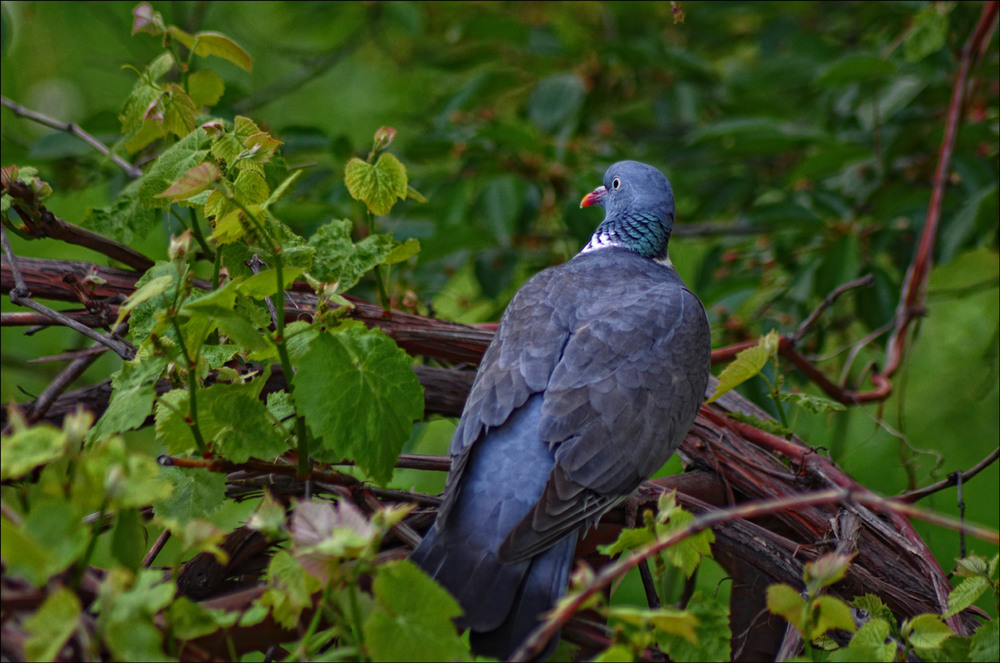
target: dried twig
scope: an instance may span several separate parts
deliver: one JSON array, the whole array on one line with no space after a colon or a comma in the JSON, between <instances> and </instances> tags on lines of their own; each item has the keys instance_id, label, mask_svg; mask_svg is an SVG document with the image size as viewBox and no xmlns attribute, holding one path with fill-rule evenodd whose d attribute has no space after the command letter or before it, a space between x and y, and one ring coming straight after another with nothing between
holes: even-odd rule
<instances>
[{"instance_id":1,"label":"dried twig","mask_svg":"<svg viewBox=\"0 0 1000 663\"><path fill-rule=\"evenodd\" d=\"M127 361L134 357L135 352L131 345L108 335L101 334L55 310L51 309L32 300L31 293L17 268L16 262L6 234L6 228L0 225L0 236L2 240L3 254L9 266L15 285L9 292L10 299L14 304L27 307L45 315L106 346L118 354Z\"/></svg>"},{"instance_id":2,"label":"dried twig","mask_svg":"<svg viewBox=\"0 0 1000 663\"><path fill-rule=\"evenodd\" d=\"M127 174L130 178L135 179L142 176L142 170L113 153L101 142L74 123L61 122L36 111L26 108L5 97L0 97L0 103L9 108L17 116L28 119L45 126L67 133L80 139L109 158Z\"/></svg>"}]
</instances>

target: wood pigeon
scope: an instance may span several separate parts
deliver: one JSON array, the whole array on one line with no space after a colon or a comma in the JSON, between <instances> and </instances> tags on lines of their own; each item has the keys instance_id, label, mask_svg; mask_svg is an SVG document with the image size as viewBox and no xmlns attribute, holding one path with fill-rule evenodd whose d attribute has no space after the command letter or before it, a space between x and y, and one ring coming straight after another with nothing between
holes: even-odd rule
<instances>
[{"instance_id":1,"label":"wood pigeon","mask_svg":"<svg viewBox=\"0 0 1000 663\"><path fill-rule=\"evenodd\" d=\"M634 161L621 161L608 168L603 184L585 197L580 206L604 206L605 218L581 252L568 262L535 274L514 296L483 359L450 446L451 466L437 520L410 558L455 596L466 613L458 624L471 629L471 644L477 654L507 659L566 589L578 536L605 512L623 501L670 458L692 425L704 395L710 366L710 329L700 300L687 289L668 259L667 247L675 212L671 186L659 169Z\"/></svg>"}]
</instances>

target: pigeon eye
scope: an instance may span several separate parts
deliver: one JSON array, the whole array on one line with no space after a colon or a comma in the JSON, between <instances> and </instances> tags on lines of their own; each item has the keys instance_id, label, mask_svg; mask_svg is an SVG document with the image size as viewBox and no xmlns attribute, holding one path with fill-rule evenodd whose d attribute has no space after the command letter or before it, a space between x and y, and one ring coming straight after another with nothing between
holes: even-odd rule
<instances>
[{"instance_id":1,"label":"pigeon eye","mask_svg":"<svg viewBox=\"0 0 1000 663\"><path fill-rule=\"evenodd\" d=\"M621 182L620 178L616 177L615 177L612 182L612 189L617 190L621 187Z\"/></svg>"}]
</instances>

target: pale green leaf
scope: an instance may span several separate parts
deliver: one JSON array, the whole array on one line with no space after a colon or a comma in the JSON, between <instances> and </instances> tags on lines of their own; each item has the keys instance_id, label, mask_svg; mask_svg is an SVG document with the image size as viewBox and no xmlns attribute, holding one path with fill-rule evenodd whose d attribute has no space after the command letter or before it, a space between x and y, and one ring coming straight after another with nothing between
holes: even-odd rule
<instances>
[{"instance_id":1,"label":"pale green leaf","mask_svg":"<svg viewBox=\"0 0 1000 663\"><path fill-rule=\"evenodd\" d=\"M767 587L766 594L766 604L769 611L784 618L788 622L801 631L804 626L804 614L805 602L797 590L786 584L774 584Z\"/></svg>"},{"instance_id":2,"label":"pale green leaf","mask_svg":"<svg viewBox=\"0 0 1000 663\"><path fill-rule=\"evenodd\" d=\"M365 645L373 661L465 661L471 658L467 649L459 638L452 620L461 615L461 609L456 600L409 561L394 561L378 566L372 585L374 604L363 625Z\"/></svg>"},{"instance_id":3,"label":"pale green leaf","mask_svg":"<svg viewBox=\"0 0 1000 663\"><path fill-rule=\"evenodd\" d=\"M196 107L211 107L218 103L225 90L225 85L223 81L215 72L206 69L193 72L188 76L187 83L189 96Z\"/></svg>"},{"instance_id":4,"label":"pale green leaf","mask_svg":"<svg viewBox=\"0 0 1000 663\"><path fill-rule=\"evenodd\" d=\"M814 605L814 621L812 631L807 637L811 640L818 638L830 630L837 629L853 632L856 628L849 605L839 598L828 595L824 595L817 598Z\"/></svg>"},{"instance_id":5,"label":"pale green leaf","mask_svg":"<svg viewBox=\"0 0 1000 663\"><path fill-rule=\"evenodd\" d=\"M377 216L388 214L397 199L405 199L408 191L407 175L404 165L392 154L388 152L381 154L374 166L356 157L347 164L345 171L345 182L351 196L366 203L370 211Z\"/></svg>"},{"instance_id":6,"label":"pale green leaf","mask_svg":"<svg viewBox=\"0 0 1000 663\"><path fill-rule=\"evenodd\" d=\"M905 621L901 627L901 631L912 646L916 648L927 649L937 649L949 638L956 634L942 620L941 616L934 614L923 614Z\"/></svg>"},{"instance_id":7,"label":"pale green leaf","mask_svg":"<svg viewBox=\"0 0 1000 663\"><path fill-rule=\"evenodd\" d=\"M718 384L715 391L706 403L711 403L741 383L759 374L768 361L776 354L780 339L776 331L772 330L760 339L757 345L739 352L736 357L722 372L719 376Z\"/></svg>"},{"instance_id":8,"label":"pale green leaf","mask_svg":"<svg viewBox=\"0 0 1000 663\"><path fill-rule=\"evenodd\" d=\"M189 198L209 188L221 175L217 166L211 162L205 162L192 168L186 172L166 190L156 196L160 198L166 198L174 202Z\"/></svg>"}]
</instances>

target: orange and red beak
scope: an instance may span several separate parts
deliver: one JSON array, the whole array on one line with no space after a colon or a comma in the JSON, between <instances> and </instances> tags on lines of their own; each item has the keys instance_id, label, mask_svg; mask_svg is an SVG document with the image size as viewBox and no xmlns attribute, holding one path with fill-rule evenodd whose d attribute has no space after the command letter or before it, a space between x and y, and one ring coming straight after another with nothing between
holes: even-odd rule
<instances>
[{"instance_id":1,"label":"orange and red beak","mask_svg":"<svg viewBox=\"0 0 1000 663\"><path fill-rule=\"evenodd\" d=\"M582 200L580 204L581 208L589 206L603 206L603 199L607 194L607 190L603 185L591 192L587 194Z\"/></svg>"}]
</instances>

